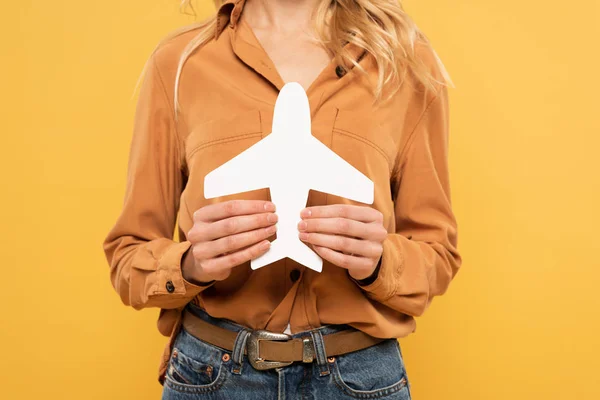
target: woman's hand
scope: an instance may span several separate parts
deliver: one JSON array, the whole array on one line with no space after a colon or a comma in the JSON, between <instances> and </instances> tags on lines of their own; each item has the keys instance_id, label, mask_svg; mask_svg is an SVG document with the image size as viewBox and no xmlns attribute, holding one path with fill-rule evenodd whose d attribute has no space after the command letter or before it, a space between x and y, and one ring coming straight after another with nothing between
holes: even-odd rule
<instances>
[{"instance_id":1,"label":"woman's hand","mask_svg":"<svg viewBox=\"0 0 600 400\"><path fill-rule=\"evenodd\" d=\"M298 225L300 239L306 243L312 244L315 251L324 259L340 267L347 269L351 277L357 280L368 278L375 270L383 252L383 242L389 233L383 226L383 216L381 212L370 207L350 205L331 205L305 208L301 213L302 220Z\"/></svg>"},{"instance_id":2,"label":"woman's hand","mask_svg":"<svg viewBox=\"0 0 600 400\"><path fill-rule=\"evenodd\" d=\"M215 280L219 281L227 278L231 273L232 268L263 254L270 248L270 241L266 239L276 232L277 217L274 204L267 201L241 200L234 200L205 206L195 211L193 217L194 224L187 234L187 239L193 244L185 254L182 267L184 279L193 282L205 283Z\"/></svg>"}]
</instances>

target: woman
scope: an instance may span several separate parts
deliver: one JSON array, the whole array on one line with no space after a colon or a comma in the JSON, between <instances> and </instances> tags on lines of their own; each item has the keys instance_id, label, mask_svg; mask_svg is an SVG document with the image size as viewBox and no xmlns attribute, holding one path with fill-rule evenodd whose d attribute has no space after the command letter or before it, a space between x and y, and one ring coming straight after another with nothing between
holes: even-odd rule
<instances>
[{"instance_id":1,"label":"woman","mask_svg":"<svg viewBox=\"0 0 600 400\"><path fill-rule=\"evenodd\" d=\"M448 162L448 77L431 46L395 0L216 0L217 13L205 21L170 34L160 42L147 63L137 107L128 168L127 187L122 212L103 243L114 286L124 303L136 309L159 307L158 329L169 338L158 373L165 399L210 398L221 399L332 398L410 398L410 385L397 339L415 331L415 317L424 313L434 296L443 294L462 263L457 248L457 224L451 208ZM298 236L323 259L323 271L318 273L287 258L253 271L249 262L267 251L276 235L277 211L266 189L208 200L202 195L205 175L270 134L275 100L284 83L296 81L305 88L310 104L312 134L374 182L375 202L368 206L326 193L310 192L307 207L299 216ZM176 225L180 241L172 239Z\"/></svg>"}]
</instances>

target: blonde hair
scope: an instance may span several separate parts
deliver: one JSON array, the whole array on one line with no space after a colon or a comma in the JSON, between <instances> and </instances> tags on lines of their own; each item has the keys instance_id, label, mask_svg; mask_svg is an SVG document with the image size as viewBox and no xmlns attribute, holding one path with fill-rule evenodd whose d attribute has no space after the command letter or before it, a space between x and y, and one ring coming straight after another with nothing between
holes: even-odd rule
<instances>
[{"instance_id":1,"label":"blonde hair","mask_svg":"<svg viewBox=\"0 0 600 400\"><path fill-rule=\"evenodd\" d=\"M343 46L347 42L353 43L374 57L378 72L378 77L374 90L375 101L381 100L384 87L392 89L386 99L392 97L397 92L409 73L427 90L437 91L439 85L454 85L446 69L426 36L404 10L400 0L320 0L313 12L313 27L316 33L316 40L332 53L337 63L352 65L366 76L366 71ZM197 33L184 49L179 60L175 81L174 96L174 108L176 116L179 105L177 96L181 72L188 57L201 46L213 39L217 23L216 12L210 17L172 31L157 44L152 53L156 52L164 43L180 35L198 29ZM417 55L416 47L421 44L428 47L436 63L433 70ZM187 8L191 9L192 15L197 16L191 0L181 0L180 10L187 14ZM226 0L212 0L217 10ZM438 71L443 80L435 79ZM145 64L142 75L147 68Z\"/></svg>"}]
</instances>

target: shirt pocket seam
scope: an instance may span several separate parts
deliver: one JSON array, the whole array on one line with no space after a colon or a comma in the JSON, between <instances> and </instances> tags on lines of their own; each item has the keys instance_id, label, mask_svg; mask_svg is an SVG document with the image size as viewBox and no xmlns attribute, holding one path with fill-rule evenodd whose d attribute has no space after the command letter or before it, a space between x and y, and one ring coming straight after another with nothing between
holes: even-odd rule
<instances>
[{"instance_id":1,"label":"shirt pocket seam","mask_svg":"<svg viewBox=\"0 0 600 400\"><path fill-rule=\"evenodd\" d=\"M261 117L258 107L250 110L243 111L232 117L231 116L214 119L201 123L191 132L185 140L186 150L186 159L190 159L196 153L201 150L214 145L250 138L257 136L262 136ZM222 128L230 125L232 132L224 132L228 128ZM207 137L202 136L207 135Z\"/></svg>"},{"instance_id":2,"label":"shirt pocket seam","mask_svg":"<svg viewBox=\"0 0 600 400\"><path fill-rule=\"evenodd\" d=\"M391 137L374 140L364 134L358 133L361 129L367 129L371 130L373 134L377 134L376 130L379 128L379 124L370 122L365 123L360 121L360 119L351 115L356 113L348 109L338 108L338 112L334 121L332 132L338 135L342 135L359 141L364 144L369 146L378 152L384 158L388 165L388 173L392 173L396 157L391 155L383 148L388 146L395 151L395 145L394 141ZM355 121L360 126L355 126ZM362 118L369 118L364 116Z\"/></svg>"},{"instance_id":3,"label":"shirt pocket seam","mask_svg":"<svg viewBox=\"0 0 600 400\"><path fill-rule=\"evenodd\" d=\"M340 128L334 127L333 131L340 134L353 138L362 142L370 146L376 150L385 158L387 162L391 164L391 160L384 150L374 142L365 137L350 131Z\"/></svg>"},{"instance_id":4,"label":"shirt pocket seam","mask_svg":"<svg viewBox=\"0 0 600 400\"><path fill-rule=\"evenodd\" d=\"M187 157L190 158L198 151L216 144L225 143L242 139L249 138L256 136L262 136L262 131L257 131L259 132L255 132L239 134L216 139L200 143L196 145L188 151Z\"/></svg>"}]
</instances>

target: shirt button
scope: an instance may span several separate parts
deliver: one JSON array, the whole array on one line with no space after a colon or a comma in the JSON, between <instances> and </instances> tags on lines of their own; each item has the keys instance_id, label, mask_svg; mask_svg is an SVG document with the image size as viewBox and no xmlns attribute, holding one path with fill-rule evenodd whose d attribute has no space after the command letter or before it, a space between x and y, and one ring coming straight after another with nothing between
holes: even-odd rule
<instances>
[{"instance_id":1,"label":"shirt button","mask_svg":"<svg viewBox=\"0 0 600 400\"><path fill-rule=\"evenodd\" d=\"M290 273L290 278L292 282L296 282L299 279L300 275L300 271L297 269L293 269Z\"/></svg>"},{"instance_id":2,"label":"shirt button","mask_svg":"<svg viewBox=\"0 0 600 400\"><path fill-rule=\"evenodd\" d=\"M340 78L346 74L346 71L344 67L340 65L338 65L335 70L337 76Z\"/></svg>"},{"instance_id":3,"label":"shirt button","mask_svg":"<svg viewBox=\"0 0 600 400\"><path fill-rule=\"evenodd\" d=\"M175 289L175 288L173 284L170 280L166 282L166 290L170 293L172 293Z\"/></svg>"}]
</instances>

